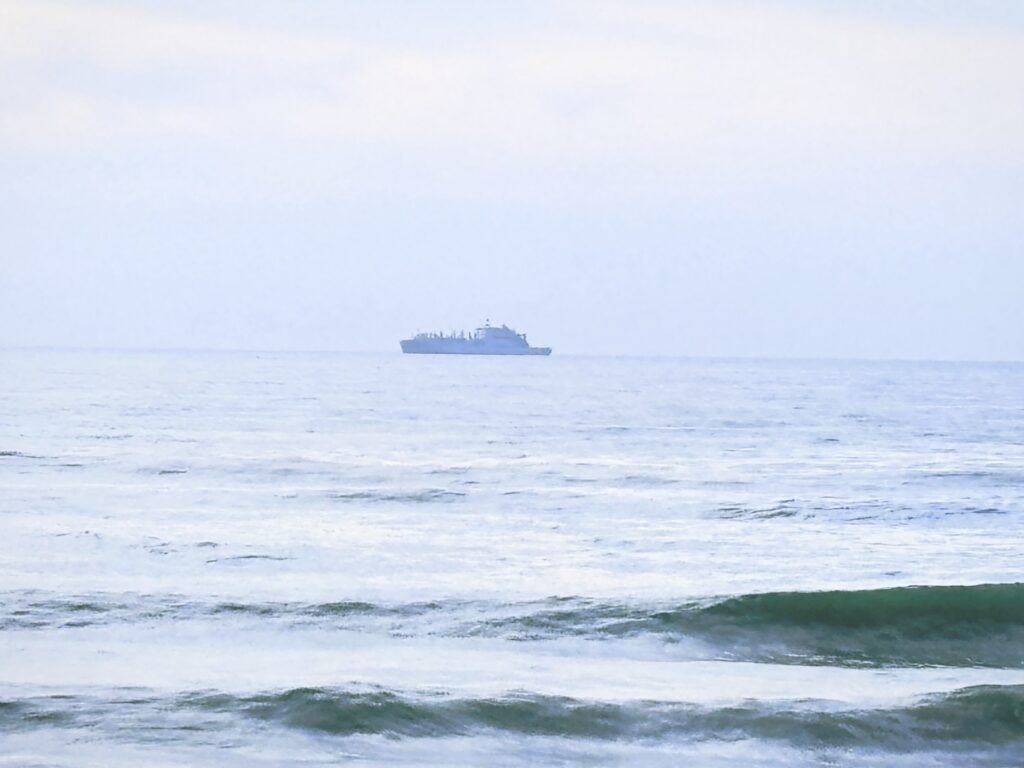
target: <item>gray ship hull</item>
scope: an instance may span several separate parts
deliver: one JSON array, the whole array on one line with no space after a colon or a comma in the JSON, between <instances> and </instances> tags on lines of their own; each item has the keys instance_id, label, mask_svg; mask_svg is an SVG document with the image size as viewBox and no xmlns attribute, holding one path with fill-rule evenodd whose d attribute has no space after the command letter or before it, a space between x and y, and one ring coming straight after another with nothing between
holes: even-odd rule
<instances>
[{"instance_id":1,"label":"gray ship hull","mask_svg":"<svg viewBox=\"0 0 1024 768\"><path fill-rule=\"evenodd\" d=\"M517 346L491 343L483 340L471 339L421 339L415 338L400 341L403 353L414 354L492 355L543 356L550 355L552 350L548 347Z\"/></svg>"}]
</instances>

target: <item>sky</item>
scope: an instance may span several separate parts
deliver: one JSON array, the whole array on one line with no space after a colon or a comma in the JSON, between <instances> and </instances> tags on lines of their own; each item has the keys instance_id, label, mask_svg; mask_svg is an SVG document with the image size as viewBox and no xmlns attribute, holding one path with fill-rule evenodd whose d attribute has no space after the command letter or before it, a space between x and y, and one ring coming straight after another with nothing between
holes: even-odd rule
<instances>
[{"instance_id":1,"label":"sky","mask_svg":"<svg viewBox=\"0 0 1024 768\"><path fill-rule=\"evenodd\" d=\"M1024 360L1024 2L995 0L574 2L352 2L0 0L0 346L398 351L398 340L418 330L450 330L503 321L562 353L778 357Z\"/></svg>"}]
</instances>

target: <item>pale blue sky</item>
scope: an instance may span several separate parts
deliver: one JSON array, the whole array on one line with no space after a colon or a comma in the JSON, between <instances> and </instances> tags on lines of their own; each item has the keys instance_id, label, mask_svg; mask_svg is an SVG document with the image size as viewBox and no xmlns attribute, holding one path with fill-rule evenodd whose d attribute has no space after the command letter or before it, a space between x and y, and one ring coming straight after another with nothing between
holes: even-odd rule
<instances>
[{"instance_id":1,"label":"pale blue sky","mask_svg":"<svg viewBox=\"0 0 1024 768\"><path fill-rule=\"evenodd\" d=\"M469 327L487 317L514 325L559 352L1024 360L1024 4L1015 2L656 2L472 3L68 2L5 0L0 13L0 345L391 350L414 329Z\"/></svg>"}]
</instances>

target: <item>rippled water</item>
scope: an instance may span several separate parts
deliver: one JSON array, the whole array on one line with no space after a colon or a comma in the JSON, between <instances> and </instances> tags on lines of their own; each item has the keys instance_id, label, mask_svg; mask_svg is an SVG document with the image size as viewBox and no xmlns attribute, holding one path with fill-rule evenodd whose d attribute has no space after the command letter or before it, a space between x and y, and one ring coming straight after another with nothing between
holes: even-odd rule
<instances>
[{"instance_id":1,"label":"rippled water","mask_svg":"<svg viewBox=\"0 0 1024 768\"><path fill-rule=\"evenodd\" d=\"M1024 758L1024 367L1020 365L729 361L573 358L523 359L284 354L17 352L0 352L0 765L523 765L1021 765Z\"/></svg>"}]
</instances>

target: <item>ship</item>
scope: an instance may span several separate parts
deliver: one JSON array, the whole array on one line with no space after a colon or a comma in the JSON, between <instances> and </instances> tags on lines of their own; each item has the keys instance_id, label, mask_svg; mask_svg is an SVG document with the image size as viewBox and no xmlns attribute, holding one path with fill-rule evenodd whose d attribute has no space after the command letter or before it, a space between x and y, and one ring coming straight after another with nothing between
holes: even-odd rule
<instances>
[{"instance_id":1,"label":"ship","mask_svg":"<svg viewBox=\"0 0 1024 768\"><path fill-rule=\"evenodd\" d=\"M534 347L529 344L526 336L505 325L491 326L489 319L484 325L469 333L464 332L438 333L418 333L411 338L400 341L402 352L409 354L453 354L476 355L551 355L551 347Z\"/></svg>"}]
</instances>

